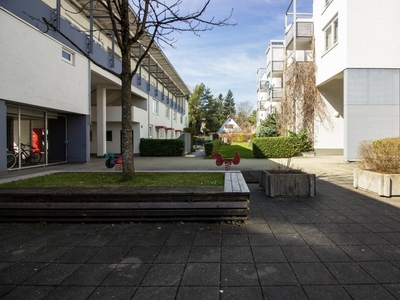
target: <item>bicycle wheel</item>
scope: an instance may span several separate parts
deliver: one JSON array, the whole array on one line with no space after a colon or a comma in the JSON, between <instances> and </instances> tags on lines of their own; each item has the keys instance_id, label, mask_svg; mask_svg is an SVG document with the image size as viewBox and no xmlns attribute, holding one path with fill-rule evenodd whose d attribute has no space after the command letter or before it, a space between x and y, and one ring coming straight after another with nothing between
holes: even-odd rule
<instances>
[{"instance_id":1,"label":"bicycle wheel","mask_svg":"<svg viewBox=\"0 0 400 300\"><path fill-rule=\"evenodd\" d=\"M41 153L39 152L34 152L34 153L32 152L30 156L30 163L33 164L37 164L41 159Z\"/></svg>"},{"instance_id":2,"label":"bicycle wheel","mask_svg":"<svg viewBox=\"0 0 400 300\"><path fill-rule=\"evenodd\" d=\"M115 164L116 163L112 164L111 163L111 157L110 157L106 160L105 164L107 168L113 168Z\"/></svg>"},{"instance_id":3,"label":"bicycle wheel","mask_svg":"<svg viewBox=\"0 0 400 300\"><path fill-rule=\"evenodd\" d=\"M16 157L14 153L7 153L7 168L10 169L14 167L17 161Z\"/></svg>"}]
</instances>

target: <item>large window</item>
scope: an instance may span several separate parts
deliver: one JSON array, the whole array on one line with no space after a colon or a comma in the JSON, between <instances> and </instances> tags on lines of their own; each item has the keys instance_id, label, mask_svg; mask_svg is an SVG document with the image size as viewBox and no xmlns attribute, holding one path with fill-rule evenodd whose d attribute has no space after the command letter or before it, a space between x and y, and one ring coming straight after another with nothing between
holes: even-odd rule
<instances>
[{"instance_id":1,"label":"large window","mask_svg":"<svg viewBox=\"0 0 400 300\"><path fill-rule=\"evenodd\" d=\"M159 110L159 102L157 100L153 100L153 113L158 114Z\"/></svg>"},{"instance_id":2,"label":"large window","mask_svg":"<svg viewBox=\"0 0 400 300\"><path fill-rule=\"evenodd\" d=\"M338 18L336 17L333 22L332 22L326 27L324 31L325 39L325 51L327 51L332 48L332 47L338 43Z\"/></svg>"}]
</instances>

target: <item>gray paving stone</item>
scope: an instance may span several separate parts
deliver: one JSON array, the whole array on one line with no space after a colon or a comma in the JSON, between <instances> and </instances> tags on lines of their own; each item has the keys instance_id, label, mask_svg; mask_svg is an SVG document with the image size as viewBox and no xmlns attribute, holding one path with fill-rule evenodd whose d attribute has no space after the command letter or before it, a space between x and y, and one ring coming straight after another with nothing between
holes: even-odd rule
<instances>
[{"instance_id":1,"label":"gray paving stone","mask_svg":"<svg viewBox=\"0 0 400 300\"><path fill-rule=\"evenodd\" d=\"M82 242L87 238L87 233L68 233L63 236L63 237L56 240L52 243L51 242L50 246L57 247L73 247L78 245Z\"/></svg>"},{"instance_id":2,"label":"gray paving stone","mask_svg":"<svg viewBox=\"0 0 400 300\"><path fill-rule=\"evenodd\" d=\"M379 285L350 285L344 287L351 296L356 300L366 300L364 299L373 300L392 300L397 299L391 295L383 286Z\"/></svg>"},{"instance_id":3,"label":"gray paving stone","mask_svg":"<svg viewBox=\"0 0 400 300\"><path fill-rule=\"evenodd\" d=\"M186 299L195 300L208 300L219 299L219 294L220 292L219 287L211 286L213 287L200 287L183 286L179 288L179 289L176 300L188 300Z\"/></svg>"},{"instance_id":4,"label":"gray paving stone","mask_svg":"<svg viewBox=\"0 0 400 300\"><path fill-rule=\"evenodd\" d=\"M186 264L153 264L143 280L140 286L177 286L180 284L183 273Z\"/></svg>"},{"instance_id":5,"label":"gray paving stone","mask_svg":"<svg viewBox=\"0 0 400 300\"><path fill-rule=\"evenodd\" d=\"M265 224L247 224L246 227L247 232L249 235L254 234L263 234L270 233L272 232L268 224L263 223Z\"/></svg>"},{"instance_id":6,"label":"gray paving stone","mask_svg":"<svg viewBox=\"0 0 400 300\"><path fill-rule=\"evenodd\" d=\"M16 287L16 285L0 285L0 297L1 297L6 294L10 291Z\"/></svg>"},{"instance_id":7,"label":"gray paving stone","mask_svg":"<svg viewBox=\"0 0 400 300\"><path fill-rule=\"evenodd\" d=\"M253 234L254 233L248 235L248 236L250 243L251 246L266 246L277 245L278 243L275 237L272 233L269 233Z\"/></svg>"},{"instance_id":8,"label":"gray paving stone","mask_svg":"<svg viewBox=\"0 0 400 300\"><path fill-rule=\"evenodd\" d=\"M115 247L132 248L137 242L140 239L141 235L142 234L128 234L124 233L126 234L119 234L113 237L111 241L105 246L110 247Z\"/></svg>"},{"instance_id":9,"label":"gray paving stone","mask_svg":"<svg viewBox=\"0 0 400 300\"><path fill-rule=\"evenodd\" d=\"M105 234L90 234L86 236L86 238L77 246L84 247L96 247L96 246L100 247L104 246L108 243L113 239L113 236L109 234L103 235Z\"/></svg>"},{"instance_id":10,"label":"gray paving stone","mask_svg":"<svg viewBox=\"0 0 400 300\"><path fill-rule=\"evenodd\" d=\"M329 300L350 300L352 299L345 289L341 286L337 285L336 286L328 285L324 285L320 286L304 286L303 288L309 300L322 300L320 299Z\"/></svg>"},{"instance_id":11,"label":"gray paving stone","mask_svg":"<svg viewBox=\"0 0 400 300\"><path fill-rule=\"evenodd\" d=\"M116 263L120 263L121 261L129 251L129 248L113 247L106 247L101 249L92 256L88 261L89 264L103 263L108 264Z\"/></svg>"},{"instance_id":12,"label":"gray paving stone","mask_svg":"<svg viewBox=\"0 0 400 300\"><path fill-rule=\"evenodd\" d=\"M400 269L396 267L390 263L386 261L382 261L378 262L361 262L359 263L363 269L367 271L377 282L382 283L395 283L399 282L400 274Z\"/></svg>"},{"instance_id":13,"label":"gray paving stone","mask_svg":"<svg viewBox=\"0 0 400 300\"><path fill-rule=\"evenodd\" d=\"M188 257L188 262L212 262L216 263L221 261L221 249L220 247L198 246L193 246L191 249L189 259Z\"/></svg>"},{"instance_id":14,"label":"gray paving stone","mask_svg":"<svg viewBox=\"0 0 400 300\"><path fill-rule=\"evenodd\" d=\"M192 245L195 237L195 232L192 232L188 233L183 233L175 234L171 234L166 242L165 246L188 246Z\"/></svg>"},{"instance_id":15,"label":"gray paving stone","mask_svg":"<svg viewBox=\"0 0 400 300\"><path fill-rule=\"evenodd\" d=\"M394 284L383 284L383 287L387 290L398 299L400 299L400 283L396 283Z\"/></svg>"},{"instance_id":16,"label":"gray paving stone","mask_svg":"<svg viewBox=\"0 0 400 300\"><path fill-rule=\"evenodd\" d=\"M358 262L367 261L373 261L384 260L382 257L368 247L364 245L362 246L340 246L341 249L350 257L355 261L360 261Z\"/></svg>"},{"instance_id":17,"label":"gray paving stone","mask_svg":"<svg viewBox=\"0 0 400 300\"><path fill-rule=\"evenodd\" d=\"M245 264L241 263L233 264L227 264L223 263L221 267L222 268L221 273L221 285L222 289L228 286L257 286L259 285L257 272L254 264L249 264L251 263Z\"/></svg>"},{"instance_id":18,"label":"gray paving stone","mask_svg":"<svg viewBox=\"0 0 400 300\"><path fill-rule=\"evenodd\" d=\"M39 249L28 256L27 256L21 260L24 262L38 262L49 263L57 259L65 253L71 248L67 247L45 247L40 249Z\"/></svg>"},{"instance_id":19,"label":"gray paving stone","mask_svg":"<svg viewBox=\"0 0 400 300\"><path fill-rule=\"evenodd\" d=\"M205 231L198 231L196 234L193 244L199 246L220 246L221 244L222 237L220 233L209 232Z\"/></svg>"},{"instance_id":20,"label":"gray paving stone","mask_svg":"<svg viewBox=\"0 0 400 300\"><path fill-rule=\"evenodd\" d=\"M297 232L290 223L280 222L278 223L270 223L268 224L274 234L296 234Z\"/></svg>"},{"instance_id":21,"label":"gray paving stone","mask_svg":"<svg viewBox=\"0 0 400 300\"><path fill-rule=\"evenodd\" d=\"M248 299L257 300L261 300L263 299L262 292L260 287L229 287L224 289L220 299L223 300L227 299L236 300Z\"/></svg>"},{"instance_id":22,"label":"gray paving stone","mask_svg":"<svg viewBox=\"0 0 400 300\"><path fill-rule=\"evenodd\" d=\"M246 262L254 262L252 249L248 246L244 247L222 247L221 250L221 261L225 263L228 262L235 262L239 263Z\"/></svg>"},{"instance_id":23,"label":"gray paving stone","mask_svg":"<svg viewBox=\"0 0 400 300\"><path fill-rule=\"evenodd\" d=\"M376 283L376 281L361 268L358 263L351 262L351 263L345 262L347 263L326 263L325 265L330 271L337 280L342 284L361 284Z\"/></svg>"},{"instance_id":24,"label":"gray paving stone","mask_svg":"<svg viewBox=\"0 0 400 300\"><path fill-rule=\"evenodd\" d=\"M160 251L155 261L157 263L173 263L186 262L188 258L190 251L190 247L185 246L183 247L163 247Z\"/></svg>"},{"instance_id":25,"label":"gray paving stone","mask_svg":"<svg viewBox=\"0 0 400 300\"><path fill-rule=\"evenodd\" d=\"M113 265L105 264L85 264L78 269L69 277L62 283L62 285L75 286L96 286L100 284L112 271L114 267Z\"/></svg>"},{"instance_id":26,"label":"gray paving stone","mask_svg":"<svg viewBox=\"0 0 400 300\"><path fill-rule=\"evenodd\" d=\"M132 286L139 286L144 277L147 273L151 265L149 264L118 264L101 283L101 286L125 287Z\"/></svg>"},{"instance_id":27,"label":"gray paving stone","mask_svg":"<svg viewBox=\"0 0 400 300\"><path fill-rule=\"evenodd\" d=\"M0 274L0 285L3 284L10 285L15 284L19 284L35 274L47 265L43 263L17 263L19 264L14 264L4 270Z\"/></svg>"},{"instance_id":28,"label":"gray paving stone","mask_svg":"<svg viewBox=\"0 0 400 300\"><path fill-rule=\"evenodd\" d=\"M330 246L310 246L310 247L322 262L337 262L350 261L352 260L345 252L344 253L340 247L334 245Z\"/></svg>"},{"instance_id":29,"label":"gray paving stone","mask_svg":"<svg viewBox=\"0 0 400 300\"><path fill-rule=\"evenodd\" d=\"M326 236L331 240L337 245L346 245L344 246L353 245L363 245L363 243L359 240L352 234L346 232L342 232L338 233L339 232L336 232L332 233L326 233Z\"/></svg>"},{"instance_id":30,"label":"gray paving stone","mask_svg":"<svg viewBox=\"0 0 400 300\"><path fill-rule=\"evenodd\" d=\"M396 245L400 245L400 232L379 232L378 235L391 243Z\"/></svg>"},{"instance_id":31,"label":"gray paving stone","mask_svg":"<svg viewBox=\"0 0 400 300\"><path fill-rule=\"evenodd\" d=\"M158 254L162 248L160 247L135 247L127 253L121 262L122 264L131 263L135 264L146 263L153 263L156 258Z\"/></svg>"},{"instance_id":32,"label":"gray paving stone","mask_svg":"<svg viewBox=\"0 0 400 300\"><path fill-rule=\"evenodd\" d=\"M42 299L54 289L54 287L50 286L18 286L12 290L1 298L3 300L14 300L18 299L31 300L37 300Z\"/></svg>"},{"instance_id":33,"label":"gray paving stone","mask_svg":"<svg viewBox=\"0 0 400 300\"><path fill-rule=\"evenodd\" d=\"M317 262L321 261L319 259L315 254L309 247L310 246L282 246L281 248L288 262Z\"/></svg>"},{"instance_id":34,"label":"gray paving stone","mask_svg":"<svg viewBox=\"0 0 400 300\"><path fill-rule=\"evenodd\" d=\"M321 233L301 233L300 235L308 245L321 245L319 246L326 245L334 245L334 244L325 234Z\"/></svg>"},{"instance_id":35,"label":"gray paving stone","mask_svg":"<svg viewBox=\"0 0 400 300\"><path fill-rule=\"evenodd\" d=\"M222 246L248 246L249 244L249 240L247 234L223 234L222 237Z\"/></svg>"},{"instance_id":36,"label":"gray paving stone","mask_svg":"<svg viewBox=\"0 0 400 300\"><path fill-rule=\"evenodd\" d=\"M72 249L71 249L65 253L56 260L57 263L84 263L86 262L102 248L98 247L76 247Z\"/></svg>"},{"instance_id":37,"label":"gray paving stone","mask_svg":"<svg viewBox=\"0 0 400 300\"><path fill-rule=\"evenodd\" d=\"M0 261L5 262L19 262L38 251L38 250L42 248L38 247L15 247L1 246L0 253L1 253L0 257Z\"/></svg>"},{"instance_id":38,"label":"gray paving stone","mask_svg":"<svg viewBox=\"0 0 400 300\"><path fill-rule=\"evenodd\" d=\"M276 286L281 285L298 285L299 283L289 264L287 263L257 263L256 266L260 282L262 286L267 285L272 285Z\"/></svg>"},{"instance_id":39,"label":"gray paving stone","mask_svg":"<svg viewBox=\"0 0 400 300\"><path fill-rule=\"evenodd\" d=\"M292 245L290 246L299 245L307 245L300 234L294 233L296 234L275 234L275 237L279 245Z\"/></svg>"},{"instance_id":40,"label":"gray paving stone","mask_svg":"<svg viewBox=\"0 0 400 300\"><path fill-rule=\"evenodd\" d=\"M79 300L84 300L88 298L92 293L95 289L95 287L73 286L58 286L52 291L43 299L48 300L72 300L70 299Z\"/></svg>"},{"instance_id":41,"label":"gray paving stone","mask_svg":"<svg viewBox=\"0 0 400 300\"><path fill-rule=\"evenodd\" d=\"M167 240L170 234L167 232L154 231L150 231L149 233L143 234L139 240L136 244L138 246L163 246Z\"/></svg>"},{"instance_id":42,"label":"gray paving stone","mask_svg":"<svg viewBox=\"0 0 400 300\"><path fill-rule=\"evenodd\" d=\"M156 287L139 287L135 293L132 299L133 300L155 300L159 299L168 300L174 300L177 292L178 288L177 286L173 287L158 286Z\"/></svg>"},{"instance_id":43,"label":"gray paving stone","mask_svg":"<svg viewBox=\"0 0 400 300\"><path fill-rule=\"evenodd\" d=\"M118 299L120 300L127 299L131 299L137 288L135 287L98 287L90 296L87 300L114 300Z\"/></svg>"},{"instance_id":44,"label":"gray paving stone","mask_svg":"<svg viewBox=\"0 0 400 300\"><path fill-rule=\"evenodd\" d=\"M337 280L336 280L325 266L321 263L292 263L291 266L299 281L303 285L308 285L329 284L338 284Z\"/></svg>"},{"instance_id":45,"label":"gray paving stone","mask_svg":"<svg viewBox=\"0 0 400 300\"><path fill-rule=\"evenodd\" d=\"M308 299L304 293L302 288L298 286L266 286L262 287L263 294L265 299L284 300L304 300ZM320 298L318 299L322 299L324 298Z\"/></svg>"},{"instance_id":46,"label":"gray paving stone","mask_svg":"<svg viewBox=\"0 0 400 300\"><path fill-rule=\"evenodd\" d=\"M43 285L54 286L59 285L74 272L81 266L78 264L49 264L24 282L24 284L29 285Z\"/></svg>"},{"instance_id":47,"label":"gray paving stone","mask_svg":"<svg viewBox=\"0 0 400 300\"><path fill-rule=\"evenodd\" d=\"M374 251L384 258L388 260L400 260L400 247L395 245L370 245L369 247Z\"/></svg>"},{"instance_id":48,"label":"gray paving stone","mask_svg":"<svg viewBox=\"0 0 400 300\"><path fill-rule=\"evenodd\" d=\"M323 223L319 224L315 224L316 227L320 229L319 230L326 234L329 233L337 233L346 232L343 228L336 224L332 223Z\"/></svg>"},{"instance_id":49,"label":"gray paving stone","mask_svg":"<svg viewBox=\"0 0 400 300\"><path fill-rule=\"evenodd\" d=\"M185 286L218 286L220 283L220 264L216 263L187 263L183 276L181 284Z\"/></svg>"},{"instance_id":50,"label":"gray paving stone","mask_svg":"<svg viewBox=\"0 0 400 300\"><path fill-rule=\"evenodd\" d=\"M370 232L368 233L353 233L354 236L359 240L366 245L386 245L390 244L388 241L381 237L376 234Z\"/></svg>"},{"instance_id":51,"label":"gray paving stone","mask_svg":"<svg viewBox=\"0 0 400 300\"><path fill-rule=\"evenodd\" d=\"M267 247L252 247L253 255L254 255L254 259L257 263L260 262L287 262L286 258L283 253L280 247L276 246L271 246Z\"/></svg>"},{"instance_id":52,"label":"gray paving stone","mask_svg":"<svg viewBox=\"0 0 400 300\"><path fill-rule=\"evenodd\" d=\"M311 224L292 224L292 225L297 232L300 233L316 233L320 234L322 233L315 225Z\"/></svg>"}]
</instances>

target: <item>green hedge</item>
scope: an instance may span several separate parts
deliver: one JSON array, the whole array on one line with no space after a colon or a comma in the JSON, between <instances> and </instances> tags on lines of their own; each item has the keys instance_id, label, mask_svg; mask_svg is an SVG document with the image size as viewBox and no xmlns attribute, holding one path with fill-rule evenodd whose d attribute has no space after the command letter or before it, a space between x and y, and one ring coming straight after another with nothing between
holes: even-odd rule
<instances>
[{"instance_id":1,"label":"green hedge","mask_svg":"<svg viewBox=\"0 0 400 300\"><path fill-rule=\"evenodd\" d=\"M205 155L210 157L213 151L217 151L220 146L220 140L218 139L216 140L210 141L205 143L204 145L205 151Z\"/></svg>"},{"instance_id":2,"label":"green hedge","mask_svg":"<svg viewBox=\"0 0 400 300\"><path fill-rule=\"evenodd\" d=\"M173 139L154 139L140 138L139 151L141 156L181 156L184 152L184 148L185 144L183 140Z\"/></svg>"},{"instance_id":3,"label":"green hedge","mask_svg":"<svg viewBox=\"0 0 400 300\"><path fill-rule=\"evenodd\" d=\"M254 138L253 141L253 153L254 157L259 158L288 158L293 156L300 151L298 151L298 142L296 138L290 137L285 137L279 136L281 137L276 137Z\"/></svg>"}]
</instances>

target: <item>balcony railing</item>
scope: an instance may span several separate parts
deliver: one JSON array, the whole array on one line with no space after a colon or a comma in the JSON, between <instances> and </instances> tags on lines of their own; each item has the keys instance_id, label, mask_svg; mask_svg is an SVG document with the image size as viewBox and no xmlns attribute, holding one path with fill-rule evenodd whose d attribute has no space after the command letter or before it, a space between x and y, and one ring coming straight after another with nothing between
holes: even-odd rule
<instances>
[{"instance_id":1,"label":"balcony railing","mask_svg":"<svg viewBox=\"0 0 400 300\"><path fill-rule=\"evenodd\" d=\"M267 74L269 74L275 72L283 72L284 68L284 61L273 61L269 63L267 67Z\"/></svg>"},{"instance_id":2,"label":"balcony railing","mask_svg":"<svg viewBox=\"0 0 400 300\"><path fill-rule=\"evenodd\" d=\"M309 22L301 21L302 22L298 22L291 24L285 35L285 43L288 49L291 44L292 43L294 38L298 39L302 39L311 40L312 37L314 33L314 29L313 22ZM293 25L295 24L296 26Z\"/></svg>"}]
</instances>

